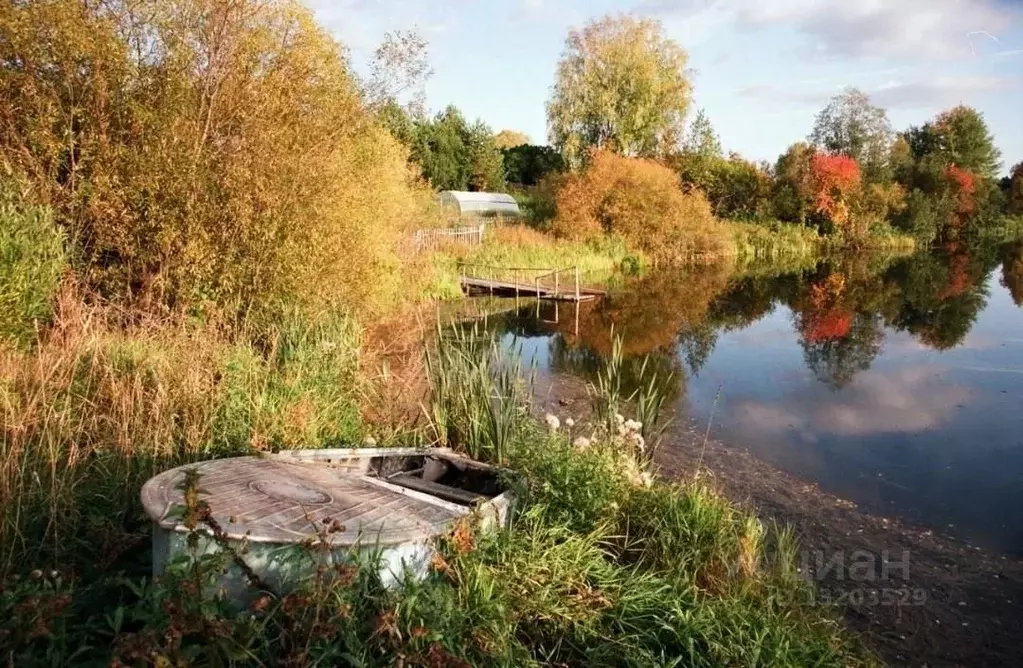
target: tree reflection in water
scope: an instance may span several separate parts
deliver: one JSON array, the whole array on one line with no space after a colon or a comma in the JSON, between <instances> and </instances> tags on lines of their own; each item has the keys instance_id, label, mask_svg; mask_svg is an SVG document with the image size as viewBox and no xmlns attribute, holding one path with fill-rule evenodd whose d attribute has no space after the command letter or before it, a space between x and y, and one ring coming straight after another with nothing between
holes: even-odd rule
<instances>
[{"instance_id":1,"label":"tree reflection in water","mask_svg":"<svg viewBox=\"0 0 1023 668\"><path fill-rule=\"evenodd\" d=\"M1009 246L978 249L953 248L896 259L862 253L827 257L807 268L787 269L762 264L738 269L725 263L682 270L657 271L629 280L602 299L577 305L542 303L538 319L535 300L519 310L489 319L491 329L526 337L549 337L550 368L592 380L611 351L612 330L623 338L625 390L635 389L640 367L647 356L661 380L671 379L666 391L672 401L684 395L686 375L697 375L709 359L721 334L748 327L783 306L792 313L793 330L804 353L805 364L818 380L836 389L849 384L859 372L868 369L883 348L886 329L911 333L923 345L943 351L961 344L989 299L986 277L1001 263L1002 281L1018 305L1023 302L1023 242Z\"/></svg>"}]
</instances>

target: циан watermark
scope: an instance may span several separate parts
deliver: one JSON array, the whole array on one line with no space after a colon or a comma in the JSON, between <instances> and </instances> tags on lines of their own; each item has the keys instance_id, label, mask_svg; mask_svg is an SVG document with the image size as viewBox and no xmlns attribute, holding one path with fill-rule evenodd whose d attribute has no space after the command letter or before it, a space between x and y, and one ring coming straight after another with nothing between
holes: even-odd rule
<instances>
[{"instance_id":1,"label":"\u0446\u0438\u0430\u043d watermark","mask_svg":"<svg viewBox=\"0 0 1023 668\"><path fill-rule=\"evenodd\" d=\"M807 592L809 605L820 605L866 607L924 605L927 600L927 591L910 584L911 556L909 550L901 550L897 555L887 550L876 553L865 550L840 550L828 552L818 549L801 552L799 572L802 578L812 585Z\"/></svg>"}]
</instances>

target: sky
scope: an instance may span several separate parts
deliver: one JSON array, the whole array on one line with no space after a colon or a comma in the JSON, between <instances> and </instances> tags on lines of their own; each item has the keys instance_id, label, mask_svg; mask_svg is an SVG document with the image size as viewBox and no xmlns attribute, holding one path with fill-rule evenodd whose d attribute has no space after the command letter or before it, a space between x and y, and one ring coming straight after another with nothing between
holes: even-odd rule
<instances>
[{"instance_id":1,"label":"sky","mask_svg":"<svg viewBox=\"0 0 1023 668\"><path fill-rule=\"evenodd\" d=\"M787 146L808 136L816 114L834 94L851 85L866 91L875 104L885 107L895 130L922 124L942 110L961 103L982 111L1003 154L1003 173L1023 158L1023 0L418 0L307 0L321 23L349 48L355 68L363 68L387 31L415 29L428 41L433 74L426 84L427 106L435 112L453 102L469 119L481 118L495 131L510 129L526 133L534 143L547 143L545 106L568 31L607 14L623 13L660 20L667 36L688 50L694 85L694 108L703 108L728 151L736 151L753 160L774 160Z\"/></svg>"}]
</instances>

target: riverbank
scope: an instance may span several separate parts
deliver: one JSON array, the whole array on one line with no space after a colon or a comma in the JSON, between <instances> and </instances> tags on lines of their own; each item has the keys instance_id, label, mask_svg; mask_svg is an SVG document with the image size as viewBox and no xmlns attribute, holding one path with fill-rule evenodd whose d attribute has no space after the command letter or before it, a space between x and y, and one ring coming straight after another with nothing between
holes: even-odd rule
<instances>
[{"instance_id":1,"label":"riverbank","mask_svg":"<svg viewBox=\"0 0 1023 668\"><path fill-rule=\"evenodd\" d=\"M988 551L922 527L867 512L851 502L823 491L816 485L770 466L737 444L727 444L708 436L707 427L677 415L656 458L660 474L668 479L702 479L738 505L752 509L763 522L778 522L795 529L800 541L800 566L818 590L810 605L839 612L849 627L862 635L867 646L888 664L936 667L1019 665L1023 660L1023 648L1017 640L1023 632L1023 562ZM540 388L544 409L574 415L586 414L588 402L583 380L557 373ZM807 565L818 574L806 572Z\"/></svg>"},{"instance_id":2,"label":"riverbank","mask_svg":"<svg viewBox=\"0 0 1023 668\"><path fill-rule=\"evenodd\" d=\"M632 247L619 237L608 236L582 241L563 239L525 225L500 224L489 227L483 243L472 247L459 242L442 245L429 257L433 275L423 295L426 299L442 301L461 298L462 294L458 281L462 264L479 270L499 271L503 268L548 270L578 267L582 274L603 279L616 273L635 274L652 263L642 251ZM806 266L830 251L843 250L841 239L821 235L810 227L773 221L763 223L718 221L723 250L693 255L680 269L693 264L730 263L741 266L769 263L775 266ZM915 240L910 236L893 233L871 237L863 250L892 255L910 254L916 247Z\"/></svg>"},{"instance_id":3,"label":"riverbank","mask_svg":"<svg viewBox=\"0 0 1023 668\"><path fill-rule=\"evenodd\" d=\"M48 466L60 475L45 481L55 494L33 497L37 504L19 506L36 520L3 537L31 551L9 551L0 599L0 650L13 664L140 665L144 664L301 665L640 665L676 661L696 666L760 663L777 666L853 666L873 663L828 611L800 606L809 589L797 576L786 532L775 532L697 478L666 484L648 476L638 426L606 430L580 443L568 426L533 420L525 409L532 401L523 377L486 340L454 336L432 350L426 364L432 388L423 400L427 423L392 434L388 440L452 446L480 460L504 467L521 503L509 530L491 534L470 520L439 540L428 577L392 591L380 586L375 565L349 554L338 569L322 570L316 540L295 548L292 559L311 559L310 579L293 592L267 591L254 582L254 604L239 612L213 586L229 559L244 561L244 552L182 559L155 580L148 579L150 527L136 499L141 475L185 461L237 454L259 454L258 443L235 451L181 449L189 443L169 440L162 451L151 444L146 452L101 445L99 432L77 450L62 440L53 421L24 427L21 445L50 444L49 457L22 458L21 476L44 478ZM199 479L185 516L195 537L206 532ZM33 500L29 486L5 490L5 505ZM615 410L614 372L609 370L611 384L596 399L607 410ZM95 502L120 489L121 512ZM113 363L105 369L108 387L129 370ZM131 408L138 424L153 417L142 400ZM141 374L168 383L151 357ZM87 408L84 401L70 406L66 422L77 422ZM329 332L316 340L311 350L334 349ZM234 396L234 406L245 406L246 396ZM111 401L90 410L111 410Z\"/></svg>"}]
</instances>

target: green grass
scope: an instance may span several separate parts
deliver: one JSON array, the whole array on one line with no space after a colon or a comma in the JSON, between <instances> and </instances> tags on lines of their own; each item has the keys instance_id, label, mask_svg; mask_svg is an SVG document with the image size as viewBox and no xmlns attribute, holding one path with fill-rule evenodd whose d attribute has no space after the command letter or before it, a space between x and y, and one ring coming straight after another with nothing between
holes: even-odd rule
<instances>
[{"instance_id":1,"label":"green grass","mask_svg":"<svg viewBox=\"0 0 1023 668\"><path fill-rule=\"evenodd\" d=\"M795 257L817 257L826 239L820 236L817 231L806 226L776 221L758 223L748 222L724 222L730 229L733 255L743 260L781 259Z\"/></svg>"},{"instance_id":2,"label":"green grass","mask_svg":"<svg viewBox=\"0 0 1023 668\"><path fill-rule=\"evenodd\" d=\"M519 225L506 225L490 228L483 244L473 247L455 245L443 248L432 255L433 277L424 296L431 299L457 299L463 295L458 281L461 264L471 266L473 271L481 275L495 274L498 278L528 282L536 275L555 269L569 270L578 267L581 274L590 281L607 277L620 270L635 271L644 265L645 259L639 254L630 252L621 240L613 238L590 242L574 242L555 238L547 234ZM565 271L562 281L574 280L571 271ZM526 270L518 272L502 271L501 268L516 268Z\"/></svg>"},{"instance_id":3,"label":"green grass","mask_svg":"<svg viewBox=\"0 0 1023 668\"><path fill-rule=\"evenodd\" d=\"M51 314L51 308L61 276L68 266L63 235L54 223L49 210L38 207L16 205L0 190L0 344L6 339L21 347L34 341L38 329L46 324Z\"/></svg>"},{"instance_id":4,"label":"green grass","mask_svg":"<svg viewBox=\"0 0 1023 668\"><path fill-rule=\"evenodd\" d=\"M360 419L359 332L351 318L332 312L313 319L285 318L255 334L226 337L211 327L166 324L142 325L126 330L104 324L105 312L80 308L80 313L63 313L59 334L31 350L0 352L0 414L4 423L0 448L0 577L32 568L56 568L79 574L93 573L137 551L147 541L148 525L138 501L139 486L156 471L190 461L275 448L325 447L358 441L363 428Z\"/></svg>"},{"instance_id":5,"label":"green grass","mask_svg":"<svg viewBox=\"0 0 1023 668\"><path fill-rule=\"evenodd\" d=\"M509 530L487 532L469 521L438 541L430 576L396 591L381 587L373 560L352 555L347 565L329 566L315 542L296 550L294 558L308 560L309 579L297 591L255 595L253 606L240 611L218 597L214 585L230 554L183 557L160 579L149 580L146 544L103 564L98 542L79 541L73 559L48 565L21 554L9 567L0 596L0 650L11 665L168 665L531 666L554 665L629 666L848 666L872 664L835 620L820 609L803 605L807 585L794 576L791 534L765 529L750 511L736 506L703 481L657 482L636 474L645 465L623 439L598 425L569 432L544 428L531 417L528 379L518 376L519 365L477 333L443 336L431 356L430 432L435 439L515 472L507 479L519 495L518 511ZM323 343L334 339L299 328L263 352L264 364L283 365L300 378L305 364L324 364ZM118 501L137 495L143 467L81 469L74 483L122 493ZM107 359L104 374L138 378L161 366L153 343L125 346ZM81 537L123 522L109 499L72 515ZM169 458L149 463L165 467L183 458L230 454L230 446L194 453L183 440ZM265 396L264 382L232 378L239 395ZM584 448L571 442L582 431L597 436ZM185 517L201 518L200 506L191 506ZM249 424L252 415L240 409L236 419ZM24 544L41 539L23 531ZM214 425L223 412L211 407ZM74 567L92 559L93 568Z\"/></svg>"}]
</instances>

